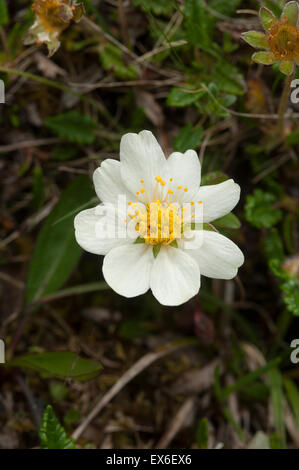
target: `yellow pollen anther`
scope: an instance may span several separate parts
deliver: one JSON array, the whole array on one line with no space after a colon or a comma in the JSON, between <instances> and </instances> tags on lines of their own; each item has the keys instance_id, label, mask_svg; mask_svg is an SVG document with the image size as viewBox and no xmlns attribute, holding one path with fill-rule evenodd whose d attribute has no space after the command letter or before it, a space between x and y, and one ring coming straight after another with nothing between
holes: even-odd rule
<instances>
[{"instance_id":1,"label":"yellow pollen anther","mask_svg":"<svg viewBox=\"0 0 299 470\"><path fill-rule=\"evenodd\" d=\"M144 182L143 178L140 182L143 184Z\"/></svg>"},{"instance_id":2,"label":"yellow pollen anther","mask_svg":"<svg viewBox=\"0 0 299 470\"><path fill-rule=\"evenodd\" d=\"M161 176L158 176L155 178L158 183L162 181L162 180Z\"/></svg>"},{"instance_id":3,"label":"yellow pollen anther","mask_svg":"<svg viewBox=\"0 0 299 470\"><path fill-rule=\"evenodd\" d=\"M173 190L169 189L168 192L168 194L173 194Z\"/></svg>"},{"instance_id":4,"label":"yellow pollen anther","mask_svg":"<svg viewBox=\"0 0 299 470\"><path fill-rule=\"evenodd\" d=\"M194 202L192 201L189 203L192 205L194 205Z\"/></svg>"},{"instance_id":5,"label":"yellow pollen anther","mask_svg":"<svg viewBox=\"0 0 299 470\"><path fill-rule=\"evenodd\" d=\"M140 191L142 194L145 193L145 189L143 188L142 187Z\"/></svg>"},{"instance_id":6,"label":"yellow pollen anther","mask_svg":"<svg viewBox=\"0 0 299 470\"><path fill-rule=\"evenodd\" d=\"M161 182L162 187L163 186L167 185L166 184L166 183L163 179Z\"/></svg>"},{"instance_id":7,"label":"yellow pollen anther","mask_svg":"<svg viewBox=\"0 0 299 470\"><path fill-rule=\"evenodd\" d=\"M136 195L139 195L139 192L136 192Z\"/></svg>"},{"instance_id":8,"label":"yellow pollen anther","mask_svg":"<svg viewBox=\"0 0 299 470\"><path fill-rule=\"evenodd\" d=\"M129 200L128 205L132 205L132 201L130 201Z\"/></svg>"},{"instance_id":9,"label":"yellow pollen anther","mask_svg":"<svg viewBox=\"0 0 299 470\"><path fill-rule=\"evenodd\" d=\"M170 178L171 183L173 180L173 178Z\"/></svg>"},{"instance_id":10,"label":"yellow pollen anther","mask_svg":"<svg viewBox=\"0 0 299 470\"><path fill-rule=\"evenodd\" d=\"M177 189L182 189L182 186L178 186Z\"/></svg>"},{"instance_id":11,"label":"yellow pollen anther","mask_svg":"<svg viewBox=\"0 0 299 470\"><path fill-rule=\"evenodd\" d=\"M198 204L202 204L202 201L198 201Z\"/></svg>"},{"instance_id":12,"label":"yellow pollen anther","mask_svg":"<svg viewBox=\"0 0 299 470\"><path fill-rule=\"evenodd\" d=\"M184 192L187 192L188 190L188 188L184 188Z\"/></svg>"}]
</instances>

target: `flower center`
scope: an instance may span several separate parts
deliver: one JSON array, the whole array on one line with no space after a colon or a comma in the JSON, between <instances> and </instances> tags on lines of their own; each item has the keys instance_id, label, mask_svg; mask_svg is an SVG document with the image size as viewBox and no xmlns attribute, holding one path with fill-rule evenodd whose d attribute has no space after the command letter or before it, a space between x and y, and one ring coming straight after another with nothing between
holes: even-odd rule
<instances>
[{"instance_id":1,"label":"flower center","mask_svg":"<svg viewBox=\"0 0 299 470\"><path fill-rule=\"evenodd\" d=\"M130 211L127 215L136 222L135 229L146 244L154 245L168 245L180 238L185 230L190 230L190 222L188 227L184 227L184 215L186 214L189 221L195 218L195 204L192 200L189 204L189 215L187 212L188 206L181 207L182 203L183 195L188 192L188 188L181 186L177 186L172 190L173 178L170 178L168 185L159 175L155 179L155 187L150 201L149 197L145 188L143 179L139 182L143 185L140 190L135 193L138 199L135 203L129 200ZM199 206L203 201L198 201Z\"/></svg>"},{"instance_id":2,"label":"flower center","mask_svg":"<svg viewBox=\"0 0 299 470\"><path fill-rule=\"evenodd\" d=\"M170 244L181 236L182 218L180 209L177 205L157 200L146 206L146 210L140 210L137 215L136 229L147 244L156 245L162 244L166 245Z\"/></svg>"},{"instance_id":3,"label":"flower center","mask_svg":"<svg viewBox=\"0 0 299 470\"><path fill-rule=\"evenodd\" d=\"M284 22L286 21L277 21L271 26L269 30L268 37L269 47L278 60L295 60L299 55L299 30L294 26L289 25Z\"/></svg>"}]
</instances>

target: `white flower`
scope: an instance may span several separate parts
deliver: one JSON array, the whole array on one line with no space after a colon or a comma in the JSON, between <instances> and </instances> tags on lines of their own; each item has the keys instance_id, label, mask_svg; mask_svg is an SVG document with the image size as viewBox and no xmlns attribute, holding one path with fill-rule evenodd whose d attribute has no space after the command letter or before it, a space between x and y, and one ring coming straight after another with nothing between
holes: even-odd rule
<instances>
[{"instance_id":1,"label":"white flower","mask_svg":"<svg viewBox=\"0 0 299 470\"><path fill-rule=\"evenodd\" d=\"M195 230L190 231L191 222L198 222L203 215L203 222L208 223L229 213L240 200L240 187L231 179L219 184L200 187L201 167L196 151L190 150L184 153L174 152L166 159L161 148L152 133L148 131L143 131L138 134L129 133L122 137L120 147L120 162L108 158L94 173L94 183L96 192L102 203L95 208L82 211L75 217L75 233L78 244L85 250L98 255L105 255L103 266L103 274L107 283L119 294L129 298L143 294L150 289L161 304L173 306L182 304L197 294L200 288L200 276L223 279L231 279L235 277L239 267L244 263L244 256L238 247L229 239L214 231L198 229L197 225L192 226ZM120 208L119 195L126 196L126 206ZM155 224L148 226L153 214L157 215L158 224ZM184 219L182 215L187 204L192 209ZM117 232L113 231L117 224Z\"/></svg>"}]
</instances>

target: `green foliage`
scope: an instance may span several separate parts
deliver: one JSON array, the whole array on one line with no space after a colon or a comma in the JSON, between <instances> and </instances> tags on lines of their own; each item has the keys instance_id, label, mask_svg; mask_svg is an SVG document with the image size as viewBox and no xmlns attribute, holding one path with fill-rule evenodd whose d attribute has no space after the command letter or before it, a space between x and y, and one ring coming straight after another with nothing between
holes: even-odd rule
<instances>
[{"instance_id":1,"label":"green foliage","mask_svg":"<svg viewBox=\"0 0 299 470\"><path fill-rule=\"evenodd\" d=\"M85 207L91 199L94 194L90 180L87 176L79 176L72 181L62 194L59 201L46 220L38 236L35 248L30 265L26 288L26 300L27 304L38 300L43 296L53 293L61 287L70 275L80 256L82 251L75 240L74 234L73 221L74 215Z\"/></svg>"},{"instance_id":2,"label":"green foliage","mask_svg":"<svg viewBox=\"0 0 299 470\"><path fill-rule=\"evenodd\" d=\"M213 26L214 20L206 10L202 0L186 0L185 3L185 11L184 11L186 19L185 23L185 27L188 40L191 44L195 46L199 46L208 51L212 46L212 40Z\"/></svg>"},{"instance_id":3,"label":"green foliage","mask_svg":"<svg viewBox=\"0 0 299 470\"><path fill-rule=\"evenodd\" d=\"M291 146L295 146L299 145L299 130L295 130L288 135L286 139L287 144Z\"/></svg>"},{"instance_id":4,"label":"green foliage","mask_svg":"<svg viewBox=\"0 0 299 470\"><path fill-rule=\"evenodd\" d=\"M54 412L52 406L48 405L45 410L42 418L42 422L39 434L41 441L41 449L75 449L75 444L73 439L67 437L66 433L63 427L59 422Z\"/></svg>"},{"instance_id":5,"label":"green foliage","mask_svg":"<svg viewBox=\"0 0 299 470\"><path fill-rule=\"evenodd\" d=\"M138 69L135 65L127 64L124 60L122 51L119 48L112 44L106 44L100 51L99 53L102 64L105 70L113 70L115 77L125 80L135 80L138 76Z\"/></svg>"},{"instance_id":6,"label":"green foliage","mask_svg":"<svg viewBox=\"0 0 299 470\"><path fill-rule=\"evenodd\" d=\"M232 213L230 213L226 215L214 221L213 220L213 225L217 228L225 228L236 229L240 228L241 224L241 223L237 216L236 216Z\"/></svg>"},{"instance_id":7,"label":"green foliage","mask_svg":"<svg viewBox=\"0 0 299 470\"><path fill-rule=\"evenodd\" d=\"M200 422L199 423L196 433L196 442L199 449L208 449L209 428L209 427L207 418L202 418Z\"/></svg>"},{"instance_id":8,"label":"green foliage","mask_svg":"<svg viewBox=\"0 0 299 470\"><path fill-rule=\"evenodd\" d=\"M157 0L150 2L152 1L144 0L133 0L133 5L137 7L140 7L144 12L149 13L153 13L158 16L161 15L167 15L171 14L173 7L173 2L170 0Z\"/></svg>"},{"instance_id":9,"label":"green foliage","mask_svg":"<svg viewBox=\"0 0 299 470\"><path fill-rule=\"evenodd\" d=\"M100 364L94 361L80 358L76 354L69 352L54 352L48 353L30 354L18 357L8 364L11 367L18 367L37 371L43 377L49 378L70 379L78 381L86 381L96 377L102 368Z\"/></svg>"},{"instance_id":10,"label":"green foliage","mask_svg":"<svg viewBox=\"0 0 299 470\"><path fill-rule=\"evenodd\" d=\"M265 192L260 189L256 189L252 195L248 195L246 200L245 211L245 216L248 222L258 228L269 228L277 224L281 220L282 216L282 211L274 207L274 206L277 201L276 196L271 193Z\"/></svg>"},{"instance_id":11,"label":"green foliage","mask_svg":"<svg viewBox=\"0 0 299 470\"><path fill-rule=\"evenodd\" d=\"M290 405L294 414L298 431L299 431L299 392L298 388L295 384L294 381L289 378L285 377L284 379L283 377L283 383L286 393L287 398Z\"/></svg>"},{"instance_id":12,"label":"green foliage","mask_svg":"<svg viewBox=\"0 0 299 470\"><path fill-rule=\"evenodd\" d=\"M203 91L198 91L189 85L185 85L184 87L176 87L171 90L169 94L167 99L167 103L169 106L180 107L184 107L192 104L196 102L204 93Z\"/></svg>"},{"instance_id":13,"label":"green foliage","mask_svg":"<svg viewBox=\"0 0 299 470\"><path fill-rule=\"evenodd\" d=\"M285 448L285 441L286 437L285 433L284 412L284 397L282 385L282 381L280 371L276 368L272 368L268 373L270 384L270 390L272 406L275 426L277 431L278 437L277 443L279 443L281 448Z\"/></svg>"},{"instance_id":14,"label":"green foliage","mask_svg":"<svg viewBox=\"0 0 299 470\"><path fill-rule=\"evenodd\" d=\"M174 150L183 153L189 149L195 149L199 147L201 143L203 138L203 134L202 127L193 127L191 123L188 123L181 129L179 133L174 142Z\"/></svg>"},{"instance_id":15,"label":"green foliage","mask_svg":"<svg viewBox=\"0 0 299 470\"><path fill-rule=\"evenodd\" d=\"M289 272L282 268L281 263L278 259L270 259L269 264L270 268L273 273L280 281L280 288L284 294L283 299L286 306L289 312L294 313L292 314L299 317L299 283L298 279L294 278Z\"/></svg>"},{"instance_id":16,"label":"green foliage","mask_svg":"<svg viewBox=\"0 0 299 470\"><path fill-rule=\"evenodd\" d=\"M92 144L95 139L94 129L97 125L95 121L88 115L80 113L76 111L71 111L54 116L48 117L45 121L45 125L54 133L59 137L73 143L86 144Z\"/></svg>"},{"instance_id":17,"label":"green foliage","mask_svg":"<svg viewBox=\"0 0 299 470\"><path fill-rule=\"evenodd\" d=\"M277 229L274 228L270 229L265 238L263 247L264 249L265 254L269 262L272 259L276 259L280 261L283 261L284 257L284 252L282 243L278 232Z\"/></svg>"},{"instance_id":18,"label":"green foliage","mask_svg":"<svg viewBox=\"0 0 299 470\"><path fill-rule=\"evenodd\" d=\"M7 6L6 0L0 0L0 26L6 26L9 22L9 14Z\"/></svg>"}]
</instances>

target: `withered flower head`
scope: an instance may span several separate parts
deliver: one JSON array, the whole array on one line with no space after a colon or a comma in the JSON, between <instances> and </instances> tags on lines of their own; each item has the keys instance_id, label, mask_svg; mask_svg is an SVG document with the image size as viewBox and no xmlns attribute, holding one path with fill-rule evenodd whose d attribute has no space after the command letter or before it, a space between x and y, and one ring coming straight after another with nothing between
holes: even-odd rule
<instances>
[{"instance_id":1,"label":"withered flower head","mask_svg":"<svg viewBox=\"0 0 299 470\"><path fill-rule=\"evenodd\" d=\"M260 8L260 18L265 30L265 34L257 31L248 31L242 35L244 40L254 47L266 50L253 54L252 58L255 62L270 65L275 63L279 63L281 72L289 76L293 71L296 64L299 64L299 7L297 1L291 1L286 4L279 20L270 10L265 7Z\"/></svg>"},{"instance_id":2,"label":"withered flower head","mask_svg":"<svg viewBox=\"0 0 299 470\"><path fill-rule=\"evenodd\" d=\"M80 21L84 13L84 8L83 4L75 4L70 0L35 0L32 7L35 14L35 20L29 31L24 43L28 45L35 42L38 44L47 43L50 57L56 52L60 45L59 37L62 31L67 28L72 20L76 22Z\"/></svg>"}]
</instances>

